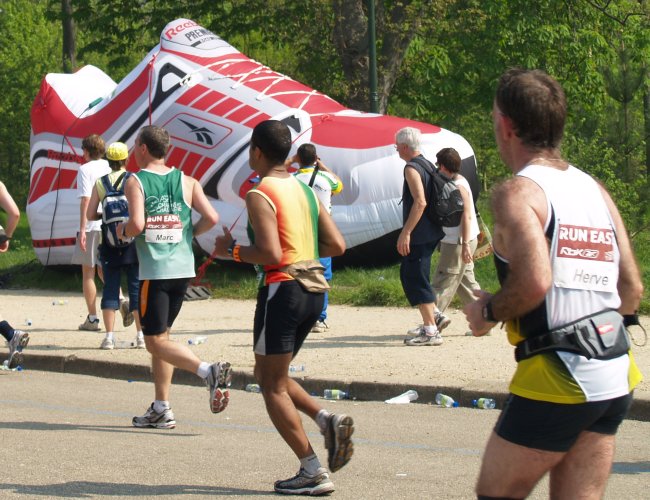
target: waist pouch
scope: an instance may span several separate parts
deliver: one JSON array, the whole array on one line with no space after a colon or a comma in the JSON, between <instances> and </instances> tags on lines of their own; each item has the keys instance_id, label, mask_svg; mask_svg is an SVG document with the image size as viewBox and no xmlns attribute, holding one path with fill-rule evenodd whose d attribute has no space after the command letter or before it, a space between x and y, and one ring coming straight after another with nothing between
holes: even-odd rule
<instances>
[{"instance_id":1,"label":"waist pouch","mask_svg":"<svg viewBox=\"0 0 650 500\"><path fill-rule=\"evenodd\" d=\"M314 293L325 293L331 288L324 276L325 267L317 260L300 261L280 268L277 270L288 274L298 282L304 290Z\"/></svg>"},{"instance_id":2,"label":"waist pouch","mask_svg":"<svg viewBox=\"0 0 650 500\"><path fill-rule=\"evenodd\" d=\"M548 332L522 341L515 347L515 358L517 362L531 357L537 354L550 351L565 351L579 354L589 359L609 360L627 353L631 345L628 333L624 325L622 316L616 310L605 310Z\"/></svg>"}]
</instances>

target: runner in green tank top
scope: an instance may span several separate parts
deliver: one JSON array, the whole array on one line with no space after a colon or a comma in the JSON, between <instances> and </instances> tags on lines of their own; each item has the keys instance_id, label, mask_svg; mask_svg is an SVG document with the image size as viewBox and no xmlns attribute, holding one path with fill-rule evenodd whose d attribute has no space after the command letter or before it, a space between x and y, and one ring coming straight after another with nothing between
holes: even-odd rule
<instances>
[{"instance_id":1,"label":"runner in green tank top","mask_svg":"<svg viewBox=\"0 0 650 500\"><path fill-rule=\"evenodd\" d=\"M155 388L155 399L143 417L133 417L132 424L137 427L174 428L175 420L169 404L169 393L174 367L195 373L206 381L210 394L210 408L214 414L224 410L228 404L231 367L228 362L207 363L201 361L186 345L170 340L170 329L180 310L190 278L194 276L194 260L191 247L192 238L209 230L218 222L218 215L209 202L197 180L165 165L165 157L170 145L169 133L161 127L147 126L140 129L133 152L140 171L126 181L125 192L129 204L130 219L126 224L117 226L117 233L129 237L136 237L136 246L140 267L140 314L146 347L152 357L152 370ZM194 226L191 221L192 207L202 216Z\"/></svg>"}]
</instances>

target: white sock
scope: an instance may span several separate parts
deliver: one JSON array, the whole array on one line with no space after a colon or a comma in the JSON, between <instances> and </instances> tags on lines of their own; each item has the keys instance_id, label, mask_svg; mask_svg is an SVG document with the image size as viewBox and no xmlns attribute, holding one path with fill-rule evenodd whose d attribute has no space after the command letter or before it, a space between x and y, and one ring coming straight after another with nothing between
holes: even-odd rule
<instances>
[{"instance_id":1,"label":"white sock","mask_svg":"<svg viewBox=\"0 0 650 500\"><path fill-rule=\"evenodd\" d=\"M437 327L434 325L424 325L424 331L426 335L431 336L432 336L438 333Z\"/></svg>"},{"instance_id":2,"label":"white sock","mask_svg":"<svg viewBox=\"0 0 650 500\"><path fill-rule=\"evenodd\" d=\"M98 319L97 315L93 315L89 314L88 317L89 321L93 322Z\"/></svg>"},{"instance_id":3,"label":"white sock","mask_svg":"<svg viewBox=\"0 0 650 500\"><path fill-rule=\"evenodd\" d=\"M301 467L310 475L315 475L321 466L321 464L316 454L311 455L300 459Z\"/></svg>"},{"instance_id":4,"label":"white sock","mask_svg":"<svg viewBox=\"0 0 650 500\"><path fill-rule=\"evenodd\" d=\"M326 429L327 424L327 420L330 415L330 414L327 410L323 409L321 409L317 414L315 418L315 420L322 434L323 433L324 433Z\"/></svg>"},{"instance_id":5,"label":"white sock","mask_svg":"<svg viewBox=\"0 0 650 500\"><path fill-rule=\"evenodd\" d=\"M139 339L143 339L143 333L140 329L140 331L137 331L137 338Z\"/></svg>"},{"instance_id":6,"label":"white sock","mask_svg":"<svg viewBox=\"0 0 650 500\"><path fill-rule=\"evenodd\" d=\"M153 408L157 413L161 413L165 410L170 408L170 405L168 401L156 400L155 400L153 404Z\"/></svg>"},{"instance_id":7,"label":"white sock","mask_svg":"<svg viewBox=\"0 0 650 500\"><path fill-rule=\"evenodd\" d=\"M106 335L106 339L111 340L113 340L114 334L114 332L107 332Z\"/></svg>"},{"instance_id":8,"label":"white sock","mask_svg":"<svg viewBox=\"0 0 650 500\"><path fill-rule=\"evenodd\" d=\"M210 371L210 368L211 364L206 362L201 362L196 372L198 376L204 379L207 378L208 375Z\"/></svg>"}]
</instances>

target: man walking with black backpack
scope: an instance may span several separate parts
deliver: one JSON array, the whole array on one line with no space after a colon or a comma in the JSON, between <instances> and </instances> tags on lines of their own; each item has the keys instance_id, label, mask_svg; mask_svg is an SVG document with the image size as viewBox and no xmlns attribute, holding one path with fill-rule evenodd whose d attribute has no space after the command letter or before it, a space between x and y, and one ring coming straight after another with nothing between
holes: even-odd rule
<instances>
[{"instance_id":1,"label":"man walking with black backpack","mask_svg":"<svg viewBox=\"0 0 650 500\"><path fill-rule=\"evenodd\" d=\"M430 266L433 252L444 235L442 227L434 223L424 213L427 206L426 194L432 175L427 171L427 167L434 168L420 152L420 130L408 127L397 131L395 145L401 159L405 161L402 201L403 205L403 228L397 240L397 251L403 257L400 269L400 279L407 299L412 306L417 306L422 318L422 325L418 328L415 336L404 340L405 344L409 346L442 345L443 341L439 331L449 325L450 320L439 311L436 305L436 296L430 284Z\"/></svg>"}]
</instances>

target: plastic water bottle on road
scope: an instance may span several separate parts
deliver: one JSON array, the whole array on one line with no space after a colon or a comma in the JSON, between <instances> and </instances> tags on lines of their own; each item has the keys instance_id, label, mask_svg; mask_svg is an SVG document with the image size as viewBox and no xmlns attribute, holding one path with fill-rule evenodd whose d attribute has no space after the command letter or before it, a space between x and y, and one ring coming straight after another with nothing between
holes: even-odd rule
<instances>
[{"instance_id":1,"label":"plastic water bottle on road","mask_svg":"<svg viewBox=\"0 0 650 500\"><path fill-rule=\"evenodd\" d=\"M250 383L252 384L248 384L245 389L247 392L256 393L261 393L261 388L258 384L254 384Z\"/></svg>"},{"instance_id":2,"label":"plastic water bottle on road","mask_svg":"<svg viewBox=\"0 0 650 500\"><path fill-rule=\"evenodd\" d=\"M289 372L301 372L305 371L305 365L303 364L301 365L290 365L289 370Z\"/></svg>"},{"instance_id":3,"label":"plastic water bottle on road","mask_svg":"<svg viewBox=\"0 0 650 500\"><path fill-rule=\"evenodd\" d=\"M446 395L441 393L437 393L435 396L435 402L436 404L446 408L453 407L458 407L459 405L458 403L454 401L454 399L449 396Z\"/></svg>"},{"instance_id":4,"label":"plastic water bottle on road","mask_svg":"<svg viewBox=\"0 0 650 500\"><path fill-rule=\"evenodd\" d=\"M205 336L198 336L188 340L188 344L191 345L196 345L204 343L207 341L207 337Z\"/></svg>"},{"instance_id":5,"label":"plastic water bottle on road","mask_svg":"<svg viewBox=\"0 0 650 500\"><path fill-rule=\"evenodd\" d=\"M348 394L344 391L337 389L325 389L323 395L323 399L336 400L346 399L348 398Z\"/></svg>"},{"instance_id":6,"label":"plastic water bottle on road","mask_svg":"<svg viewBox=\"0 0 650 500\"><path fill-rule=\"evenodd\" d=\"M472 403L474 408L485 409L495 409L496 405L496 401L494 399L488 398L478 398L480 399L475 399Z\"/></svg>"}]
</instances>

